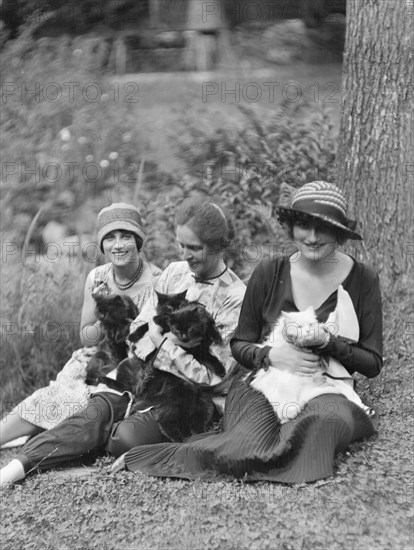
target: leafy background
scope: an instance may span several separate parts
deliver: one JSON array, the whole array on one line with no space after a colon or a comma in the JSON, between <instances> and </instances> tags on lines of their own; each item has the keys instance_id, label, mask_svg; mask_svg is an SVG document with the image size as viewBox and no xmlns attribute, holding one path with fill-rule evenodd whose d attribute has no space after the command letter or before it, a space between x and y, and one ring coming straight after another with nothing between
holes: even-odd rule
<instances>
[{"instance_id":1,"label":"leafy background","mask_svg":"<svg viewBox=\"0 0 414 550\"><path fill-rule=\"evenodd\" d=\"M106 53L97 37L57 37L51 44L28 31L6 45L2 53L2 85L9 81L33 91L39 82L40 101L32 94L22 103L19 93L6 97L1 142L3 158L19 167L16 174L2 177L0 192L2 248L1 322L2 332L0 363L3 411L52 379L79 344L77 325L79 321L84 279L95 263L80 255L45 260L42 233L49 222L57 220L65 227L65 238L73 237L83 244L93 241L96 212L110 200L138 200L147 220L148 236L145 252L161 268L176 257L172 223L176 203L193 193L215 196L234 216L237 239L228 252L229 263L245 281L260 258L281 253L286 242L273 216L274 206L289 195L289 185L296 186L313 179L335 180L336 116L322 104L284 101L270 113L243 107L234 109L234 125L217 117L208 125L209 110L201 117L185 107L186 116L172 128L172 145L182 170L168 169L147 157L151 144L140 123L140 104L110 101L103 93L98 102L87 101L81 94L75 101L55 102L41 100L43 83L94 82L103 90L110 90L97 60ZM155 479L126 472L108 475L110 459L90 457L79 467L33 476L1 497L2 518L1 537L3 548L262 548L394 548L403 549L413 547L412 422L412 292L399 281L382 280L384 303L385 368L375 380L358 379L358 392L374 401L379 407L380 425L378 436L354 445L336 458L334 478L320 482L293 486L236 482L207 484ZM22 182L22 161L29 167L55 164L63 170L59 178L30 175ZM90 162L101 167L99 178L91 184L81 171ZM79 163L73 174L64 170L66 162ZM2 450L1 463L5 463L15 452ZM26 238L37 256L21 249ZM114 166L120 166L120 178L114 178Z\"/></svg>"}]
</instances>

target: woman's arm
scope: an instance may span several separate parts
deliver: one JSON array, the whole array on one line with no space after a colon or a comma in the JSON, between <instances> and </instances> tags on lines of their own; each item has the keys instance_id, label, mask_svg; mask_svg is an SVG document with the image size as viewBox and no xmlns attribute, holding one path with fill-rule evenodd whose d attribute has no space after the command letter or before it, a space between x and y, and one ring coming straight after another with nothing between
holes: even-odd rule
<instances>
[{"instance_id":1,"label":"woman's arm","mask_svg":"<svg viewBox=\"0 0 414 550\"><path fill-rule=\"evenodd\" d=\"M256 369L271 366L279 369L306 375L312 374L318 369L319 357L309 350L299 349L288 342L284 342L276 348L271 346L258 346L263 334L270 331L263 331L264 327L263 311L268 300L268 295L275 292L272 282L276 276L276 264L269 262L262 262L254 271L248 284L242 307L238 325L234 336L231 341L231 348L233 355L238 362L250 369Z\"/></svg>"},{"instance_id":2,"label":"woman's arm","mask_svg":"<svg viewBox=\"0 0 414 550\"><path fill-rule=\"evenodd\" d=\"M160 348L154 362L154 367L160 370L166 371L179 376L183 376L197 383L216 384L222 380L201 363L196 360L192 355L176 344L171 339L165 338ZM233 361L229 345L230 340L234 332L238 317L242 300L240 295L236 294L227 297L217 312L209 311L215 319L216 325L220 332L223 340L222 345L215 345L211 346L211 350L221 362L227 372L232 367Z\"/></svg>"},{"instance_id":3,"label":"woman's arm","mask_svg":"<svg viewBox=\"0 0 414 550\"><path fill-rule=\"evenodd\" d=\"M92 289L94 285L95 269L89 273L89 274L86 280L84 292L84 299L81 316L80 329L80 339L83 346L88 347L95 345L98 343L101 332L100 326L95 313L95 302L92 296Z\"/></svg>"},{"instance_id":4,"label":"woman's arm","mask_svg":"<svg viewBox=\"0 0 414 550\"><path fill-rule=\"evenodd\" d=\"M265 298L268 291L269 283L269 275L264 268L263 264L259 264L252 274L248 284L243 302L237 327L234 336L230 342L231 350L234 358L242 365L252 370L260 367L269 365L269 360L268 356L272 347L268 346L260 347L256 345L260 340L263 327L263 319L262 312Z\"/></svg>"},{"instance_id":5,"label":"woman's arm","mask_svg":"<svg viewBox=\"0 0 414 550\"><path fill-rule=\"evenodd\" d=\"M374 274L368 269L361 278L360 285L361 306L357 312L360 328L360 338L357 344L351 343L340 337L331 336L326 346L318 352L323 356L330 356L342 363L350 373L357 372L369 378L373 378L379 374L383 366L382 315L382 302L378 275Z\"/></svg>"}]
</instances>

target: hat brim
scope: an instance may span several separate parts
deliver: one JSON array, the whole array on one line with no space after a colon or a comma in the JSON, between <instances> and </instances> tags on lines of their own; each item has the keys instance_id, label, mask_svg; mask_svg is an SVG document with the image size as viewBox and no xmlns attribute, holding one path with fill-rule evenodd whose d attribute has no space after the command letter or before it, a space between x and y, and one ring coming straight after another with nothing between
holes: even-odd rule
<instances>
[{"instance_id":1,"label":"hat brim","mask_svg":"<svg viewBox=\"0 0 414 550\"><path fill-rule=\"evenodd\" d=\"M125 220L116 220L112 222L105 225L98 233L97 237L99 245L102 251L102 243L106 235L108 235L111 231L122 230L130 232L140 238L144 242L146 236L145 232L136 225L129 222Z\"/></svg>"},{"instance_id":2,"label":"hat brim","mask_svg":"<svg viewBox=\"0 0 414 550\"><path fill-rule=\"evenodd\" d=\"M362 236L348 227L333 219L322 214L310 214L294 208L286 207L276 207L276 214L281 224L291 221L295 218L299 218L319 221L340 231L346 239L357 240L362 240Z\"/></svg>"}]
</instances>

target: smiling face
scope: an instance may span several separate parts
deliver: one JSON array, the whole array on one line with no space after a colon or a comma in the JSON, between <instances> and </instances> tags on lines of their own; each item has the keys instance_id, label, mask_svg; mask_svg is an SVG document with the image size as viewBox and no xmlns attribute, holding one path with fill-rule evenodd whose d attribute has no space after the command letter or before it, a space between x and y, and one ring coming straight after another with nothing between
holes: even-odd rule
<instances>
[{"instance_id":1,"label":"smiling face","mask_svg":"<svg viewBox=\"0 0 414 550\"><path fill-rule=\"evenodd\" d=\"M329 256L332 255L337 245L337 237L335 231L326 225L311 221L295 221L293 227L293 237L300 251L302 256L309 260L318 261L328 259Z\"/></svg>"},{"instance_id":2,"label":"smiling face","mask_svg":"<svg viewBox=\"0 0 414 550\"><path fill-rule=\"evenodd\" d=\"M205 244L198 237L188 226L183 225L176 228L176 237L182 259L187 261L192 272L201 278L207 278L212 277L218 274L222 261L222 256L221 252L213 251Z\"/></svg>"},{"instance_id":3,"label":"smiling face","mask_svg":"<svg viewBox=\"0 0 414 550\"><path fill-rule=\"evenodd\" d=\"M136 242L135 236L133 233L123 230L113 230L104 237L102 244L105 255L109 258L112 263L118 266L126 265L132 263L138 263L139 257L139 253Z\"/></svg>"}]
</instances>

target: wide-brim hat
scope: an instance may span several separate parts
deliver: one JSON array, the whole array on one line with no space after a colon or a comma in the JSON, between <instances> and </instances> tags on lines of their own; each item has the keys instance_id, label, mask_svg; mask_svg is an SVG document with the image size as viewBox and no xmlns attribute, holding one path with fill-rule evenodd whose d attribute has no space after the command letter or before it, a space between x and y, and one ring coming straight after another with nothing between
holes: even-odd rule
<instances>
[{"instance_id":1,"label":"wide-brim hat","mask_svg":"<svg viewBox=\"0 0 414 550\"><path fill-rule=\"evenodd\" d=\"M104 208L99 212L97 220L97 237L99 246L102 252L103 250L102 243L106 235L112 231L120 230L124 230L132 233L139 237L142 242L144 241L146 234L142 224L142 218L138 209L131 204L120 202L118 203L114 203L109 206Z\"/></svg>"},{"instance_id":2,"label":"wide-brim hat","mask_svg":"<svg viewBox=\"0 0 414 550\"><path fill-rule=\"evenodd\" d=\"M322 181L314 181L303 186L297 190L292 199L291 207L281 206L276 207L276 213L280 223L290 222L296 219L306 219L318 221L339 231L344 238L356 240L362 240L361 235L355 231L357 221L347 218L347 202L344 195L340 189L334 185L330 183Z\"/></svg>"}]
</instances>

